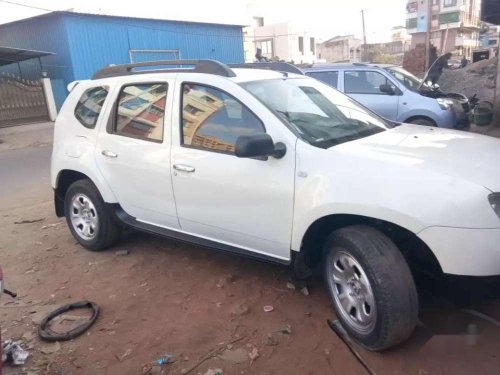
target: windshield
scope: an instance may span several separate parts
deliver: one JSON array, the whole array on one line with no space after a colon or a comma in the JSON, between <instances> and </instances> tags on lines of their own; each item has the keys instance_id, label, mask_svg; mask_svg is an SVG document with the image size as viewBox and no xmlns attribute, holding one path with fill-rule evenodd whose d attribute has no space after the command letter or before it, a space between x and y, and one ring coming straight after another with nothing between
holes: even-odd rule
<instances>
[{"instance_id":1,"label":"windshield","mask_svg":"<svg viewBox=\"0 0 500 375\"><path fill-rule=\"evenodd\" d=\"M392 75L408 89L413 91L417 91L421 85L422 80L418 78L409 72L404 69L400 67L393 67L385 69ZM429 87L425 84L421 87L427 88Z\"/></svg>"},{"instance_id":2,"label":"windshield","mask_svg":"<svg viewBox=\"0 0 500 375\"><path fill-rule=\"evenodd\" d=\"M316 80L308 78L285 78L278 79L248 82L240 84L254 95L281 118L302 139L317 147L328 148L338 144L366 137L386 130L389 126L385 121L343 94Z\"/></svg>"}]
</instances>

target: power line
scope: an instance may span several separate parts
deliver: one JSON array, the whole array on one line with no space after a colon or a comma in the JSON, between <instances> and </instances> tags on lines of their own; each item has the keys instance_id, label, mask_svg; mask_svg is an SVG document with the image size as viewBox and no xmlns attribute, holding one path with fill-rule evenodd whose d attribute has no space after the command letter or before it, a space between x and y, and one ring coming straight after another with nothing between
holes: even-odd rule
<instances>
[{"instance_id":1,"label":"power line","mask_svg":"<svg viewBox=\"0 0 500 375\"><path fill-rule=\"evenodd\" d=\"M114 21L108 19L103 22L106 22L116 24L133 28L137 28L158 31L168 33L184 35L206 36L228 38L236 38L243 39L247 38L254 39L259 39L279 37L290 36L295 36L299 34L293 33L273 35L250 36L240 35L231 35L196 33L181 31L166 30L152 27L136 25L124 22ZM24 7L28 8L52 13L53 12L62 13L69 16L80 18L86 18L89 16L93 16L109 18L113 17L130 18L135 18L128 16L119 16L95 14L78 14L77 12L63 11L39 7L15 2L7 0L0 0L0 2L12 5ZM188 21L166 20L167 21L204 24L203 22ZM156 21L164 21L160 19L153 19ZM227 25L221 24L219 24L225 26Z\"/></svg>"}]
</instances>

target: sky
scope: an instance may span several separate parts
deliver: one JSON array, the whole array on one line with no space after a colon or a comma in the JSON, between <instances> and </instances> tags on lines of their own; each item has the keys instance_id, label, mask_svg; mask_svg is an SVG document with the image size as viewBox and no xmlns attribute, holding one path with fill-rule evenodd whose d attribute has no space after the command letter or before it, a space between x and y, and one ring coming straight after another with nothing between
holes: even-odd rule
<instances>
[{"instance_id":1,"label":"sky","mask_svg":"<svg viewBox=\"0 0 500 375\"><path fill-rule=\"evenodd\" d=\"M321 39L325 40L338 35L354 34L358 37L362 37L361 9L365 10L367 43L390 41L390 29L394 26L404 25L406 0L309 0L305 1L281 0L146 0L137 1L117 0L0 0L0 24L45 13L46 11L11 4L18 3L50 10L73 10L83 12L128 16L185 20L203 22L235 24L250 24L251 16L262 16L266 24L290 21L298 28L315 34Z\"/></svg>"}]
</instances>

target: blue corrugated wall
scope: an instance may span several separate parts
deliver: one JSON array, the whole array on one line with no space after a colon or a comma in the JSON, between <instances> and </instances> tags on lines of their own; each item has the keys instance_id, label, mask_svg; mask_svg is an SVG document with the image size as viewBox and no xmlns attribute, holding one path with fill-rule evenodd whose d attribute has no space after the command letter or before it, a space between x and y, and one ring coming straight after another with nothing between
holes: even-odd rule
<instances>
[{"instance_id":1,"label":"blue corrugated wall","mask_svg":"<svg viewBox=\"0 0 500 375\"><path fill-rule=\"evenodd\" d=\"M129 63L129 50L180 50L181 59L213 59L228 63L243 63L244 57L242 28L238 26L143 19L64 13L54 13L44 16L38 17L0 26L0 45L21 48L42 50L56 53L56 55L42 58L45 67L53 81L54 93L59 109L67 94L66 85L74 80L90 78L95 71L109 64ZM32 60L21 64L27 75L30 66L30 76L37 76L38 61ZM136 60L168 59L174 57L163 54L148 55L142 54ZM17 75L17 66L11 66L0 70L9 69Z\"/></svg>"},{"instance_id":2,"label":"blue corrugated wall","mask_svg":"<svg viewBox=\"0 0 500 375\"><path fill-rule=\"evenodd\" d=\"M0 46L46 51L55 53L55 55L40 58L44 68L48 73L52 80L54 95L57 104L59 108L67 95L66 84L72 81L74 76L69 51L65 28L62 18L59 17L55 16L39 17L35 18L3 25L0 25ZM31 59L20 63L23 78L30 79L36 79L40 78L40 69L38 60ZM0 72L9 72L18 75L19 72L17 64L0 67Z\"/></svg>"}]
</instances>

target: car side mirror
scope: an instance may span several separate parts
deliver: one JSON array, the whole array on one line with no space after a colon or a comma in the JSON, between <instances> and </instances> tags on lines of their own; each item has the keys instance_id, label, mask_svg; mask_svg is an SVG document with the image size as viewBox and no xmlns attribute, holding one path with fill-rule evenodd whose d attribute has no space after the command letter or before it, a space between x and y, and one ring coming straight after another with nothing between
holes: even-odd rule
<instances>
[{"instance_id":1,"label":"car side mirror","mask_svg":"<svg viewBox=\"0 0 500 375\"><path fill-rule=\"evenodd\" d=\"M275 144L272 139L271 136L266 133L261 134L257 134L245 136L239 136L236 141L235 148L235 156L242 158L246 158L263 157L272 156L278 159L282 158L286 153L286 145L280 142Z\"/></svg>"},{"instance_id":2,"label":"car side mirror","mask_svg":"<svg viewBox=\"0 0 500 375\"><path fill-rule=\"evenodd\" d=\"M383 93L389 94L390 95L394 95L396 93L394 89L391 85L387 84L382 84L379 86L379 90Z\"/></svg>"}]
</instances>

